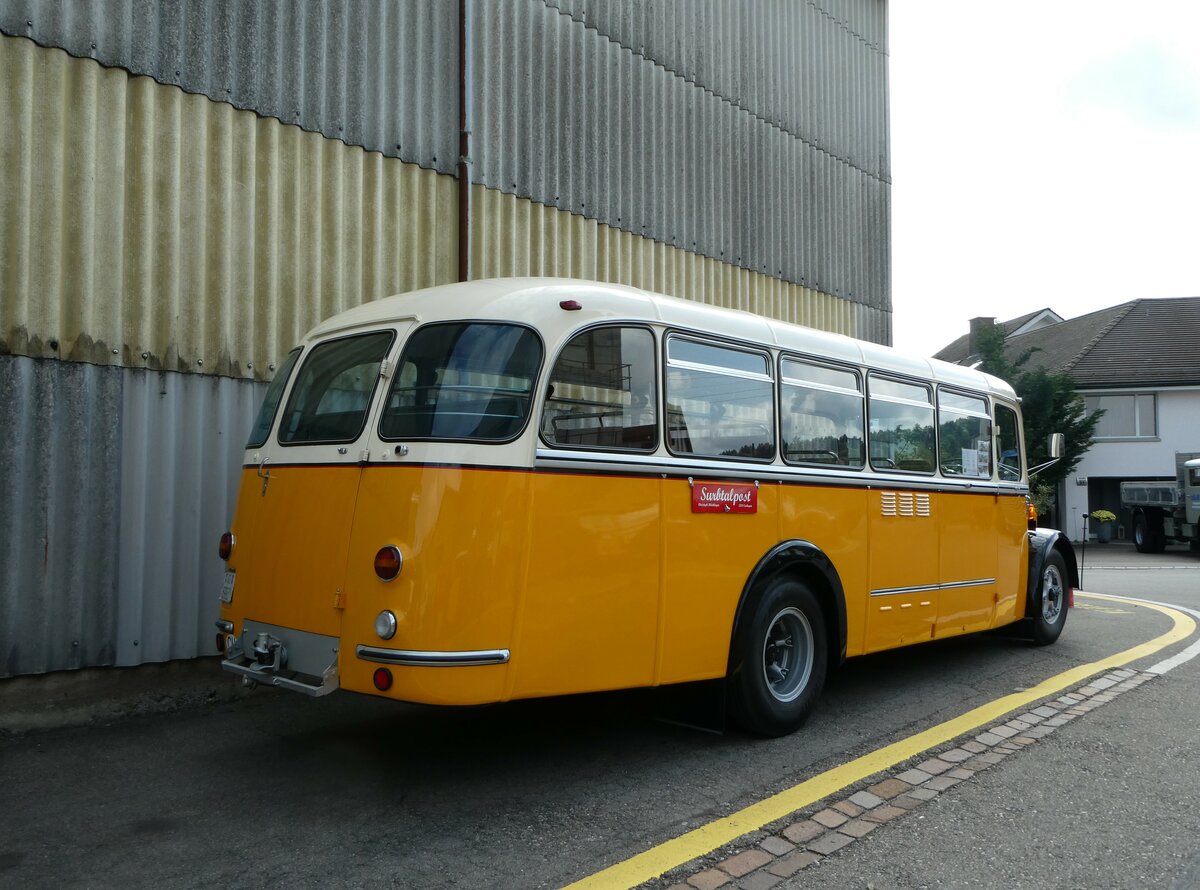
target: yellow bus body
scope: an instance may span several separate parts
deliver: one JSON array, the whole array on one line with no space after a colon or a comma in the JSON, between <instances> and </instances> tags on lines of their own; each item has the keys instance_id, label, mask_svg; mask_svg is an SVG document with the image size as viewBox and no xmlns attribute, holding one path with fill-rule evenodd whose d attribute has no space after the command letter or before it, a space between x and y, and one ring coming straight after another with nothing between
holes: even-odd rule
<instances>
[{"instance_id":1,"label":"yellow bus body","mask_svg":"<svg viewBox=\"0 0 1200 890\"><path fill-rule=\"evenodd\" d=\"M785 465L778 454L771 461L699 461L671 453L663 436L653 451L631 458L593 450L549 448L538 436L538 405L520 437L501 444L378 441L378 397L359 438L344 446L280 447L278 433L246 453L228 560L231 594L220 611L227 655L240 648L242 675L268 683L286 671L253 664L252 636L328 651L326 686L413 702L458 705L723 678L730 672L735 623L758 570L780 542L801 542L828 563L836 584L805 576L825 596L841 596L842 624L827 615L834 660L1010 624L1029 615L1030 537L1026 530L1026 476L1003 485L995 475L970 482L879 471L869 463L851 473ZM695 325L697 306L672 307L667 297L638 313L607 301L611 288L574 282L491 282L490 293L545 292L551 307L537 327L544 344L538 388L562 343L586 326L627 321L653 331L657 348L670 330L711 331L714 321L740 316L719 335L781 354L828 357L812 347L830 336L810 332L793 348L761 334L775 323L708 309ZM393 363L408 332L436 318L444 293L423 300L420 294L313 332L307 343L356 330L396 330L387 354ZM699 478L726 480L754 489L754 512L696 512L691 489ZM1017 408L1010 389L983 376L947 366L939 373L959 387L969 373L982 397ZM373 560L382 547L394 547L404 562L393 581L378 577ZM555 306L570 293L603 307L598 319ZM393 652L461 658L450 664L387 662ZM382 614L394 616L395 636L381 640L376 623ZM876 364L861 363L864 374L892 351L863 346ZM464 317L487 317L484 302L463 307ZM851 340L830 338L841 362ZM675 321L660 319L661 303L679 310ZM502 299L496 317L519 314ZM459 657L465 653L488 653L479 664ZM382 663L390 673L386 688L376 678Z\"/></svg>"}]
</instances>

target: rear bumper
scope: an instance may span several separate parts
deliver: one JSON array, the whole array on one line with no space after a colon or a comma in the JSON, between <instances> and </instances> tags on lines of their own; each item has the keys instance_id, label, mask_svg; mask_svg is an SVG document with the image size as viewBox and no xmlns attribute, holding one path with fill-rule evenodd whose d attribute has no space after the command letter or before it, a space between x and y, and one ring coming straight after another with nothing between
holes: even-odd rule
<instances>
[{"instance_id":1,"label":"rear bumper","mask_svg":"<svg viewBox=\"0 0 1200 890\"><path fill-rule=\"evenodd\" d=\"M241 677L244 682L275 686L314 697L326 695L339 688L338 657L339 642L338 638L246 620L240 637L231 637L221 666L225 670Z\"/></svg>"}]
</instances>

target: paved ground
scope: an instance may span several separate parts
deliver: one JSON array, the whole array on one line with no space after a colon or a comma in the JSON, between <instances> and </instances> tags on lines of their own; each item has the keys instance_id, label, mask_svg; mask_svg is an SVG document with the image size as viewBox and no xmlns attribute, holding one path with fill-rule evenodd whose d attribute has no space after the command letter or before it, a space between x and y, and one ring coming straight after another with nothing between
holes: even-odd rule
<instances>
[{"instance_id":1,"label":"paved ground","mask_svg":"<svg viewBox=\"0 0 1200 890\"><path fill-rule=\"evenodd\" d=\"M142 692L138 716L111 710L92 724L0 737L0 884L8 886L251 886L559 887L588 875L1037 680L1161 634L1170 621L1145 609L1081 601L1058 644L1042 649L998 635L962 638L854 660L835 674L812 722L793 737L763 742L734 733L718 736L656 721L662 702L638 693L522 703L484 709L429 709L340 694L316 701L274 692L215 702L195 689L178 701ZM1058 706L1057 715L1007 726L1013 735L976 741L982 730L944 746L948 759L920 758L839 792L656 883L699 888L702 872L730 887L1026 887L1183 887L1195 886L1200 778L1192 704L1200 699L1200 669L1194 662L1129 689L1146 669ZM1146 556L1114 544L1087 549L1085 587L1200 606L1200 557L1186 553ZM813 860L787 877L771 873L769 866L801 864ZM730 873L753 863L753 851L772 858L735 877Z\"/></svg>"},{"instance_id":2,"label":"paved ground","mask_svg":"<svg viewBox=\"0 0 1200 890\"><path fill-rule=\"evenodd\" d=\"M1196 745L1196 703L1200 701L1200 662L1193 661L1161 674L1144 671L1161 660L1161 653L1137 663L1142 670L1116 670L943 749L936 757L898 769L851 794L837 795L739 845L679 869L647 886L692 890L828 887L904 890L911 888L1200 888L1200 745ZM1084 585L1087 589L1163 599L1200 610L1200 556L1178 547L1162 555L1139 554L1128 544L1084 548ZM1079 597L1080 609L1123 610L1123 605Z\"/></svg>"}]
</instances>

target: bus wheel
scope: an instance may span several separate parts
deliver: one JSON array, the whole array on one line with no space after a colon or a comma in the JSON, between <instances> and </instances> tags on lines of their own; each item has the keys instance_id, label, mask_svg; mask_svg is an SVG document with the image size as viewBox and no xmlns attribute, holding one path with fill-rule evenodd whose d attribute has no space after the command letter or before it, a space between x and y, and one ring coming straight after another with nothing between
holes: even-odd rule
<instances>
[{"instance_id":1,"label":"bus wheel","mask_svg":"<svg viewBox=\"0 0 1200 890\"><path fill-rule=\"evenodd\" d=\"M803 583L793 579L776 579L764 591L741 622L734 643L729 684L731 717L747 731L766 736L781 736L796 730L807 718L823 686L827 667L827 640L823 613L814 595Z\"/></svg>"},{"instance_id":2,"label":"bus wheel","mask_svg":"<svg viewBox=\"0 0 1200 890\"><path fill-rule=\"evenodd\" d=\"M1039 615L1033 619L1033 641L1039 645L1047 645L1055 642L1061 633L1065 624L1067 609L1067 574L1062 554L1052 549L1046 556L1042 569L1040 597L1041 606Z\"/></svg>"}]
</instances>

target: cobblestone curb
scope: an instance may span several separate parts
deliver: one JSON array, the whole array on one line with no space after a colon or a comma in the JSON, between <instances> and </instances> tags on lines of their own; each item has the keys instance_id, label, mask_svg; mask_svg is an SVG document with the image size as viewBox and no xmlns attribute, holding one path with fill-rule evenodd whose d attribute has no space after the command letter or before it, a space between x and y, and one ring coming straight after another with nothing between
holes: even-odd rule
<instances>
[{"instance_id":1,"label":"cobblestone curb","mask_svg":"<svg viewBox=\"0 0 1200 890\"><path fill-rule=\"evenodd\" d=\"M1156 677L1124 668L1109 673L1018 716L992 726L970 738L964 738L921 762L909 763L836 800L829 799L793 815L791 821L773 824L771 831L747 835L742 841L671 871L640 887L670 890L716 890L722 888L745 890L766 890L804 869L809 868L966 780L1030 746L1075 719Z\"/></svg>"}]
</instances>

